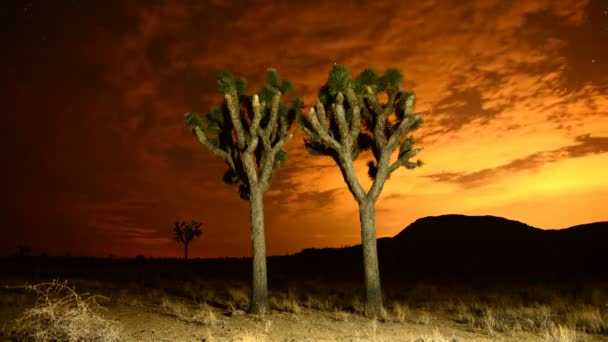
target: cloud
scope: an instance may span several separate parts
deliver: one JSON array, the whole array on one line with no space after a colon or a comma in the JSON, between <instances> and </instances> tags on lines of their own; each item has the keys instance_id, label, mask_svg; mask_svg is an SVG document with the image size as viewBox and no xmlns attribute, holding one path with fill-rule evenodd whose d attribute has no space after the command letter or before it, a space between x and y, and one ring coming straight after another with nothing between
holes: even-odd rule
<instances>
[{"instance_id":1,"label":"cloud","mask_svg":"<svg viewBox=\"0 0 608 342\"><path fill-rule=\"evenodd\" d=\"M473 185L522 170L534 170L543 164L605 152L608 65L606 20L601 14L602 1L570 0L475 1L471 2L401 1L249 1L241 2L209 1L187 2L163 1L98 2L87 6L39 3L30 21L22 20L19 6L9 6L10 19L2 23L9 48L0 58L7 70L8 89L1 95L8 115L2 116L2 152L10 166L1 171L8 193L0 202L12 215L3 215L3 226L31 226L30 233L49 228L74 244L96 235L107 249L115 248L126 253L175 253L171 246L134 247L122 242L126 234L145 231L141 238L162 242L175 219L199 219L205 222L205 236L192 252L202 255L249 255L248 203L240 200L235 188L220 182L226 165L198 144L183 125L183 112L204 112L222 99L216 92L216 73L229 68L249 80L251 91L262 84L265 69L272 66L294 83L307 104L312 104L333 63L347 64L355 74L367 66L400 68L405 74L405 86L418 94L417 111L424 111L425 123L415 136L425 149L420 157L427 163L421 172L392 177L386 187L396 199L406 191L419 192L424 181ZM328 244L339 244L357 222L351 216L355 205L339 171L330 158L313 158L303 150L300 132L288 145L289 159L274 177L265 205L270 244L279 250L304 248L308 226L294 219L296 212L322 212L313 224L338 227L326 233ZM458 170L453 159L464 153L476 156ZM431 186L423 191L444 194L445 188ZM366 183L364 162L356 165ZM281 226L293 227L294 234L281 233ZM25 238L25 233L14 233L14 239ZM279 243L279 237L291 241L287 244ZM429 177L416 177L429 170Z\"/></svg>"},{"instance_id":2,"label":"cloud","mask_svg":"<svg viewBox=\"0 0 608 342\"><path fill-rule=\"evenodd\" d=\"M589 135L575 137L576 144L571 145L548 151L537 152L527 156L493 168L489 168L469 173L451 172L445 172L433 174L425 176L435 181L441 182L454 183L464 187L479 186L484 184L497 178L507 176L514 173L537 169L542 166L549 163L553 163L570 158L578 158L595 154L608 153L608 137L592 137Z\"/></svg>"}]
</instances>

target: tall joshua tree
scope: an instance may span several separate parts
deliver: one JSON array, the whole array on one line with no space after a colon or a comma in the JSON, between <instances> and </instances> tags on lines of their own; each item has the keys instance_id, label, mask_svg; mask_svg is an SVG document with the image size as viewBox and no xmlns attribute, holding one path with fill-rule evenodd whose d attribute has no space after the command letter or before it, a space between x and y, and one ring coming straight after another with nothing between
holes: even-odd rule
<instances>
[{"instance_id":1,"label":"tall joshua tree","mask_svg":"<svg viewBox=\"0 0 608 342\"><path fill-rule=\"evenodd\" d=\"M201 227L202 223L193 220L191 223L181 222L175 222L173 232L174 230L174 237L177 243L184 245L184 259L188 259L188 248L190 243L195 237L199 237L202 233Z\"/></svg>"},{"instance_id":2,"label":"tall joshua tree","mask_svg":"<svg viewBox=\"0 0 608 342\"><path fill-rule=\"evenodd\" d=\"M415 94L404 91L399 85L403 77L398 69L388 69L381 77L371 68L364 70L355 80L351 79L349 70L344 65L334 65L329 75L327 83L320 89L318 101L306 117L299 116L299 122L306 135L305 146L311 154L330 156L337 164L349 189L359 206L367 305L373 315L380 315L382 311L382 298L377 251L375 220L375 204L389 175L401 166L412 169L422 165L421 161L410 161L421 149L413 148L413 140L409 133L421 125L421 113L413 113ZM368 173L373 182L368 191L363 188L353 166L354 161L362 151L371 150L373 159L368 162ZM391 163L391 156L398 147L398 158ZM379 99L383 92L387 98L386 104Z\"/></svg>"},{"instance_id":3,"label":"tall joshua tree","mask_svg":"<svg viewBox=\"0 0 608 342\"><path fill-rule=\"evenodd\" d=\"M251 235L253 254L253 275L251 305L249 311L255 314L264 314L269 311L265 243L263 195L268 189L271 179L279 166L286 160L287 154L283 149L284 145L292 136L289 130L301 106L300 98L296 98L289 109L281 100L281 96L294 90L293 84L287 80L280 81L278 73L273 69L268 69L266 76L266 84L253 96L245 95L246 83L244 79L237 79L229 72L220 73L218 79L218 91L225 96L222 107L213 107L203 119L197 113L187 113L184 118L188 129L192 130L199 142L214 154L224 159L228 167L223 179L227 184L239 184L240 198L250 202Z\"/></svg>"}]
</instances>

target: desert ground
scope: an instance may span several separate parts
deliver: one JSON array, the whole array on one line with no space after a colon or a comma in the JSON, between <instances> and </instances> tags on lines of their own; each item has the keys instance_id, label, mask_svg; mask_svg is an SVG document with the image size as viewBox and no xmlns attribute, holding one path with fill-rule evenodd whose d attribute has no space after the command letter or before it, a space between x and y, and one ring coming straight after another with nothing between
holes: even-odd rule
<instances>
[{"instance_id":1,"label":"desert ground","mask_svg":"<svg viewBox=\"0 0 608 342\"><path fill-rule=\"evenodd\" d=\"M1 339L12 341L328 341L608 341L608 281L586 280L562 282L537 280L528 282L488 280L394 280L387 276L383 284L386 311L382 317L370 318L365 311L363 286L356 279L328 274L301 274L279 272L280 268L269 263L270 296L272 312L266 316L253 316L246 313L249 302L249 259L205 260L122 259L30 257L26 258L6 258L1 261L0 319Z\"/></svg>"}]
</instances>

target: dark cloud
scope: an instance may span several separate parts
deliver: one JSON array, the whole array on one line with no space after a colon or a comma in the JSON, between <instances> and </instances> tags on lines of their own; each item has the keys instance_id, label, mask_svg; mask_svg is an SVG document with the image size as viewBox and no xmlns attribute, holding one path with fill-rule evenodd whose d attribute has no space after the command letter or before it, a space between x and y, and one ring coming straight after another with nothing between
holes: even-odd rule
<instances>
[{"instance_id":1,"label":"dark cloud","mask_svg":"<svg viewBox=\"0 0 608 342\"><path fill-rule=\"evenodd\" d=\"M296 197L296 202L303 203L307 203L308 207L310 211L321 210L331 210L333 204L335 204L335 198L337 194L340 194L348 191L345 186L344 188L339 188L323 191L313 191L303 192L299 193Z\"/></svg>"},{"instance_id":2,"label":"dark cloud","mask_svg":"<svg viewBox=\"0 0 608 342\"><path fill-rule=\"evenodd\" d=\"M576 144L567 146L553 150L534 153L522 158L514 160L506 164L493 168L485 169L469 173L447 172L438 173L426 176L435 181L447 183L452 183L467 187L474 186L480 186L499 177L522 171L535 169L543 165L570 158L577 158L595 154L608 153L608 137L592 137L589 135L575 137Z\"/></svg>"},{"instance_id":3,"label":"dark cloud","mask_svg":"<svg viewBox=\"0 0 608 342\"><path fill-rule=\"evenodd\" d=\"M486 109L482 108L484 103L481 91L477 86L473 88L467 88L465 78L458 78L449 85L447 91L448 95L439 100L435 106L433 115L435 120L434 123L439 125L442 133L458 130L464 126L476 120L481 120L480 124L486 124L505 109L504 107L498 108ZM491 82L495 86L497 85L496 81L501 79L499 75L490 73L485 82Z\"/></svg>"},{"instance_id":4,"label":"dark cloud","mask_svg":"<svg viewBox=\"0 0 608 342\"><path fill-rule=\"evenodd\" d=\"M608 137L592 137L589 135L585 135L576 137L577 144L566 147L562 149L567 153L568 157L576 158L577 157L581 157L592 154L597 154L604 153L608 152Z\"/></svg>"},{"instance_id":5,"label":"dark cloud","mask_svg":"<svg viewBox=\"0 0 608 342\"><path fill-rule=\"evenodd\" d=\"M601 0L591 0L585 7L580 9L584 12L582 21L573 26L571 22L565 21L562 17L550 12L540 12L531 14L526 17L526 23L520 28L519 33L534 45L544 44L550 39L556 39L564 43L558 51L565 67L559 84L569 92L575 92L581 89L587 84L591 84L601 89L604 94L608 94L608 45L603 43L608 41L608 17L604 12L606 8L606 2Z\"/></svg>"},{"instance_id":6,"label":"dark cloud","mask_svg":"<svg viewBox=\"0 0 608 342\"><path fill-rule=\"evenodd\" d=\"M520 102L525 103L552 93L558 93L568 102L584 101L591 113L598 111L599 107L583 88L590 85L601 94L608 94L608 45L601 43L608 40L608 23L603 0L588 1L566 1L545 6L538 2L529 2L529 7L515 1L509 5L468 7L463 5L460 15L467 22L485 21L491 18L501 18L497 22L505 21L503 26L512 28L496 32L496 39L505 49L471 50L469 60L470 66L453 70L451 79L445 88L444 93L433 106L433 119L428 121L434 129L429 135L446 133L459 130L470 123L486 124L497 118ZM558 109L564 102L539 107L539 112L548 111L549 120L561 123L579 120L579 113ZM512 78L524 76L538 79L545 86L497 95L504 86L508 86ZM542 77L556 72L557 77L544 80ZM528 54L527 58L510 58L524 53ZM485 66L501 64L500 69Z\"/></svg>"}]
</instances>

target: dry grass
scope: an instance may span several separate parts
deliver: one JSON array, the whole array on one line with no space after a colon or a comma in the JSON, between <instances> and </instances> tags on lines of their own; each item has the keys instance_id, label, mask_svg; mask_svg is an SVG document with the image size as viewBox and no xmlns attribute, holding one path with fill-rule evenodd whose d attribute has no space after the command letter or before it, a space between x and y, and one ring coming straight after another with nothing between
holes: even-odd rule
<instances>
[{"instance_id":1,"label":"dry grass","mask_svg":"<svg viewBox=\"0 0 608 342\"><path fill-rule=\"evenodd\" d=\"M351 314L347 312L340 310L336 310L332 312L331 312L330 316L336 321L341 322L346 322L350 320Z\"/></svg>"},{"instance_id":2,"label":"dry grass","mask_svg":"<svg viewBox=\"0 0 608 342\"><path fill-rule=\"evenodd\" d=\"M239 334L232 340L236 341L249 342L262 342L269 341L272 334L272 328L273 324L271 319L258 318L259 323L255 325L256 327L255 331L251 331L247 329L242 333Z\"/></svg>"},{"instance_id":3,"label":"dry grass","mask_svg":"<svg viewBox=\"0 0 608 342\"><path fill-rule=\"evenodd\" d=\"M575 327L577 330L589 333L608 335L608 311L602 314L599 307L593 306L585 305L571 308L567 312L565 321L568 326Z\"/></svg>"},{"instance_id":4,"label":"dry grass","mask_svg":"<svg viewBox=\"0 0 608 342\"><path fill-rule=\"evenodd\" d=\"M162 313L176 318L185 322L206 325L216 325L221 324L222 321L218 318L214 308L204 302L193 305L182 300L174 300L167 296L162 296L160 307Z\"/></svg>"},{"instance_id":5,"label":"dry grass","mask_svg":"<svg viewBox=\"0 0 608 342\"><path fill-rule=\"evenodd\" d=\"M579 337L576 331L566 327L560 325L552 324L546 329L544 336L544 340L548 342L575 342L579 341Z\"/></svg>"},{"instance_id":6,"label":"dry grass","mask_svg":"<svg viewBox=\"0 0 608 342\"><path fill-rule=\"evenodd\" d=\"M390 313L390 314L394 321L401 323L405 323L406 321L411 320L412 314L411 310L407 304L403 304L399 302L393 302L391 306Z\"/></svg>"},{"instance_id":7,"label":"dry grass","mask_svg":"<svg viewBox=\"0 0 608 342\"><path fill-rule=\"evenodd\" d=\"M367 328L367 335L370 341L374 341L372 342L378 341L378 323L376 319L372 319L369 324Z\"/></svg>"},{"instance_id":8,"label":"dry grass","mask_svg":"<svg viewBox=\"0 0 608 342\"><path fill-rule=\"evenodd\" d=\"M231 287L226 290L228 294L229 300L228 304L230 311L234 311L238 309L243 310L247 310L250 304L249 290L245 288L241 287Z\"/></svg>"},{"instance_id":9,"label":"dry grass","mask_svg":"<svg viewBox=\"0 0 608 342\"><path fill-rule=\"evenodd\" d=\"M74 341L85 342L89 341L104 342L121 341L121 325L117 322L105 319L99 313L101 308L96 300L102 299L98 296L80 295L65 282L54 282L22 286L21 288L34 292L37 297L34 307L26 309L15 321L8 334L11 339L21 341Z\"/></svg>"},{"instance_id":10,"label":"dry grass","mask_svg":"<svg viewBox=\"0 0 608 342\"><path fill-rule=\"evenodd\" d=\"M453 336L452 337L448 337L442 334L438 329L434 329L432 334L428 335L424 335L414 339L414 342L457 342L460 340L459 339Z\"/></svg>"},{"instance_id":11,"label":"dry grass","mask_svg":"<svg viewBox=\"0 0 608 342\"><path fill-rule=\"evenodd\" d=\"M269 299L271 309L298 314L303 313L303 308L300 304L296 296L290 291L287 292L289 293L285 294L272 295Z\"/></svg>"},{"instance_id":12,"label":"dry grass","mask_svg":"<svg viewBox=\"0 0 608 342\"><path fill-rule=\"evenodd\" d=\"M359 323L361 330L350 337L364 341L383 341L396 330L404 329L403 340L420 342L431 341L455 341L459 339L439 333L438 327L444 332L472 334L483 340L495 340L510 339L518 340L581 341L591 338L608 338L608 307L606 303L608 286L592 288L583 293L576 287L554 288L535 287L480 290L433 286L393 287L393 292L389 289L385 297L385 313L375 321L366 309L363 292L356 288L346 291L347 286L332 284L333 288L326 288L317 283L301 282L270 291L271 317L287 317L291 320L327 320L337 327ZM182 322L198 325L200 329L209 329L208 342L214 334L218 339L226 337L225 330L219 328L240 323L239 329L230 331L230 339L250 341L264 341L276 338L270 333L282 335L286 331L280 320L273 327L273 322L260 317L233 315L229 318L222 319L221 312L228 314L248 309L250 290L244 283L233 282L230 287L224 287L217 282L207 282L195 279L190 282L168 284L164 287L111 288L112 303L128 306L128 310L147 310L173 317ZM27 300L13 291L10 296L0 297L0 304L7 306L23 306ZM329 329L327 339L343 340L341 335L334 335ZM98 289L103 287L99 283L91 282L84 285Z\"/></svg>"},{"instance_id":13,"label":"dry grass","mask_svg":"<svg viewBox=\"0 0 608 342\"><path fill-rule=\"evenodd\" d=\"M518 333L538 333L544 331L552 321L554 315L550 307L546 305L520 306L514 306L506 304L500 305L493 305L489 303L483 303L476 301L465 303L461 301L460 302L446 306L444 310L447 315L452 317L456 322L461 323L472 329L480 329L490 336L511 335Z\"/></svg>"}]
</instances>

